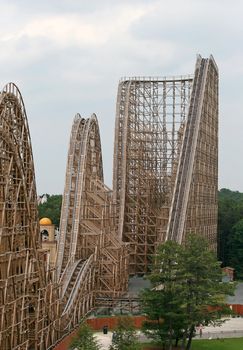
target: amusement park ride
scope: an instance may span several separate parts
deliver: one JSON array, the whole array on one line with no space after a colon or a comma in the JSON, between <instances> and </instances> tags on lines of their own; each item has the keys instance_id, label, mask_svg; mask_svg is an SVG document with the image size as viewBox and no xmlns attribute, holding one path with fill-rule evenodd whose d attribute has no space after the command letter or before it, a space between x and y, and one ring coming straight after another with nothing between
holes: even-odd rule
<instances>
[{"instance_id":1,"label":"amusement park ride","mask_svg":"<svg viewBox=\"0 0 243 350\"><path fill-rule=\"evenodd\" d=\"M216 250L217 215L218 139L218 71L213 57L206 59L198 56L193 76L155 78L131 78L120 81L118 90L114 149L113 180L113 191L104 184L101 148L98 121L94 114L86 120L77 114L74 119L69 146L56 263L54 267L48 263L48 251L42 247L37 209L37 200L34 168L30 137L24 104L18 88L11 82L0 93L0 348L5 350L50 349L76 326L89 313L99 305L99 300L115 300L126 293L129 275L143 275L149 272L151 257L156 252L156 246L167 240L175 240L182 244L189 232L194 232L207 238L212 249Z\"/></svg>"}]
</instances>

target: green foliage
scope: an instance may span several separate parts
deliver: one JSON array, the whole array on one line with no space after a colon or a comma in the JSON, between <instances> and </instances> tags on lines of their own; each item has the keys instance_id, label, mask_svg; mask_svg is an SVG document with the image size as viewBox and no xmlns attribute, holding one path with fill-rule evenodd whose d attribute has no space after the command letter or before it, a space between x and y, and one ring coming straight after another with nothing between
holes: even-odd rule
<instances>
[{"instance_id":1,"label":"green foliage","mask_svg":"<svg viewBox=\"0 0 243 350\"><path fill-rule=\"evenodd\" d=\"M243 265L243 260L241 255L238 251L242 248L234 241L238 241L240 237L237 238L234 227L239 221L243 219L243 193L236 191L231 191L228 189L221 189L219 192L219 203L218 226L218 256L219 260L223 262L223 266L231 266L235 268L236 272L236 277L239 278L242 276L242 271L238 268ZM233 256L237 256L237 259L232 259Z\"/></svg>"},{"instance_id":2,"label":"green foliage","mask_svg":"<svg viewBox=\"0 0 243 350\"><path fill-rule=\"evenodd\" d=\"M40 218L47 217L51 219L53 224L56 226L59 226L61 209L62 199L62 195L47 195L47 202L39 205L38 207L39 217Z\"/></svg>"},{"instance_id":3,"label":"green foliage","mask_svg":"<svg viewBox=\"0 0 243 350\"><path fill-rule=\"evenodd\" d=\"M93 333L89 326L85 323L83 323L80 327L78 332L77 337L75 337L71 344L71 346L70 350L78 349L79 350L98 350L101 348L100 347L97 340L94 338Z\"/></svg>"},{"instance_id":4,"label":"green foliage","mask_svg":"<svg viewBox=\"0 0 243 350\"><path fill-rule=\"evenodd\" d=\"M204 325L216 325L221 323L220 317L222 313L230 312L225 305L225 295L232 295L234 288L232 284L222 283L222 274L219 261L217 262L215 254L208 249L206 240L199 236L195 235L191 235L187 237L186 245L182 246L174 242L167 242L159 247L151 275L147 277L151 280L153 287L151 290L145 290L141 295L143 311L147 314L149 321L144 324L145 333L151 338L162 344L166 348L172 349L172 341L183 337L184 345L187 337L189 339L185 349L189 349L191 344L191 340L194 335L195 329L199 324Z\"/></svg>"},{"instance_id":5,"label":"green foliage","mask_svg":"<svg viewBox=\"0 0 243 350\"><path fill-rule=\"evenodd\" d=\"M190 342L196 327L196 326L200 324L204 326L211 325L218 325L222 323L221 318L222 314L230 313L230 311L225 304L225 299L226 295L233 295L235 286L228 283L222 283L222 272L220 267L220 263L216 260L215 254L209 250L205 239L196 235L190 235L186 241L185 247L182 247L182 264L184 279L184 290L181 297L184 298L185 302L187 318L187 333ZM187 350L189 348L187 344Z\"/></svg>"},{"instance_id":6,"label":"green foliage","mask_svg":"<svg viewBox=\"0 0 243 350\"><path fill-rule=\"evenodd\" d=\"M243 193L242 193L238 191L232 191L228 189L224 188L222 188L219 192L219 198L223 198L228 200L232 200L237 202L241 202L243 199Z\"/></svg>"},{"instance_id":7,"label":"green foliage","mask_svg":"<svg viewBox=\"0 0 243 350\"><path fill-rule=\"evenodd\" d=\"M172 346L172 341L181 335L181 331L184 327L185 312L181 300L180 295L183 291L181 280L182 278L180 260L181 260L180 251L181 247L175 242L169 241L159 247L157 253L156 258L152 272L148 277L152 283L153 287L152 289L145 289L141 294L143 312L149 316L149 320L144 323L143 328L144 333L158 343L168 346Z\"/></svg>"},{"instance_id":8,"label":"green foliage","mask_svg":"<svg viewBox=\"0 0 243 350\"><path fill-rule=\"evenodd\" d=\"M228 247L229 245L228 261L230 266L232 266L236 269L237 273L237 278L242 279L243 279L243 219L242 219L236 223L233 227L231 236L229 238Z\"/></svg>"},{"instance_id":9,"label":"green foliage","mask_svg":"<svg viewBox=\"0 0 243 350\"><path fill-rule=\"evenodd\" d=\"M204 340L193 340L191 349L194 350L240 350L242 347L243 342L243 338L229 338L225 339L221 338L220 339ZM144 348L153 350L155 348L153 343L141 343Z\"/></svg>"},{"instance_id":10,"label":"green foliage","mask_svg":"<svg viewBox=\"0 0 243 350\"><path fill-rule=\"evenodd\" d=\"M112 345L109 348L109 350L138 350L142 349L137 339L136 332L132 318L128 316L122 316L124 317L119 317L117 327L113 335Z\"/></svg>"}]
</instances>

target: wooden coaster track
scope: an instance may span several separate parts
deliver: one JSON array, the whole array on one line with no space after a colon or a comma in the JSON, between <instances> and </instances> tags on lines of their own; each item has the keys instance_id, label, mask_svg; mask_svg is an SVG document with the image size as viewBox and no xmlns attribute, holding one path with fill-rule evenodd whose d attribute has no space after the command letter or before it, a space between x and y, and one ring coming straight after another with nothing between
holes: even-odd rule
<instances>
[{"instance_id":1,"label":"wooden coaster track","mask_svg":"<svg viewBox=\"0 0 243 350\"><path fill-rule=\"evenodd\" d=\"M48 251L41 247L33 157L25 108L19 89L12 83L8 84L0 93L0 350L50 349L76 326L88 314L97 306L112 305L117 302L130 303L130 298L126 294L129 275L142 275L149 272L152 257L158 244L170 239L183 243L188 232L195 232L206 237L212 249L216 249L217 223L218 137L218 70L213 58L204 59L198 56L194 76L154 78L131 78L121 80L118 89L114 148L113 181L113 191L104 184L101 145L97 118L94 114L88 119L82 118L79 114L75 116L70 138L60 224L60 233L57 252L56 267L52 270L48 264Z\"/></svg>"}]
</instances>

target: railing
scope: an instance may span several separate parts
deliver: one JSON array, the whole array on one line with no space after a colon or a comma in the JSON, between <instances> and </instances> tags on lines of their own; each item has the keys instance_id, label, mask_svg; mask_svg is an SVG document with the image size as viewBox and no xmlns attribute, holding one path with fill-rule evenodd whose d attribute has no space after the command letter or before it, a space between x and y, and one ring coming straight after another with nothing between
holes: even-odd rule
<instances>
[{"instance_id":1,"label":"railing","mask_svg":"<svg viewBox=\"0 0 243 350\"><path fill-rule=\"evenodd\" d=\"M192 81L194 77L194 75L190 74L188 75L170 76L166 76L162 77L158 76L159 77L149 76L144 76L126 77L122 77L120 80L120 82L127 81L136 81L158 82L162 82L167 81L165 82L186 81Z\"/></svg>"}]
</instances>

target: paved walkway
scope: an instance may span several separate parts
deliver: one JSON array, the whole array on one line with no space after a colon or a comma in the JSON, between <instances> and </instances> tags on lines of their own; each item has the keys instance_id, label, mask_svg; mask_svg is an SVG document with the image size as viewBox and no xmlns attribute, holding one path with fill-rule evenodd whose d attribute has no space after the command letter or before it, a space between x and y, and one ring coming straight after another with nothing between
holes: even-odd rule
<instances>
[{"instance_id":1,"label":"paved walkway","mask_svg":"<svg viewBox=\"0 0 243 350\"><path fill-rule=\"evenodd\" d=\"M243 337L243 318L233 318L229 319L219 327L204 327L202 331L202 335L200 338L199 331L197 332L196 339L201 339L199 338L205 339L228 338L230 338ZM108 350L112 340L112 331L109 331L108 334L104 334L101 332L94 333L101 346L101 350ZM142 341L146 341L146 338L139 330L138 335L140 340Z\"/></svg>"},{"instance_id":2,"label":"paved walkway","mask_svg":"<svg viewBox=\"0 0 243 350\"><path fill-rule=\"evenodd\" d=\"M202 334L201 338L205 339L226 338L243 337L243 318L230 318L225 321L221 326L217 327L210 326L208 327L204 327L202 330ZM196 338L200 338L199 332L198 330Z\"/></svg>"},{"instance_id":3,"label":"paved walkway","mask_svg":"<svg viewBox=\"0 0 243 350\"><path fill-rule=\"evenodd\" d=\"M110 331L109 330L108 334L104 334L100 332L98 332L94 334L96 337L98 341L101 346L101 350L105 350L109 349L110 344L111 346L112 338L112 332Z\"/></svg>"}]
</instances>

